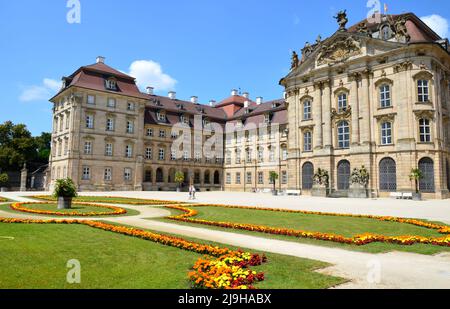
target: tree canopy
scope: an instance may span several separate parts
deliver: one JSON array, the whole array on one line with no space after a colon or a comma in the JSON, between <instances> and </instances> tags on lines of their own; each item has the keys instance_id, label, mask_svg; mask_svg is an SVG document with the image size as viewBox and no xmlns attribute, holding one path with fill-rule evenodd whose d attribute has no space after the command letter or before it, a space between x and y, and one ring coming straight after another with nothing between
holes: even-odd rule
<instances>
[{"instance_id":1,"label":"tree canopy","mask_svg":"<svg viewBox=\"0 0 450 309\"><path fill-rule=\"evenodd\" d=\"M20 170L24 163L40 163L44 164L48 163L48 159L50 154L51 133L43 133L39 136L33 137L31 133L24 124L14 124L10 121L7 121L0 125L0 170L5 171L9 171Z\"/></svg>"}]
</instances>

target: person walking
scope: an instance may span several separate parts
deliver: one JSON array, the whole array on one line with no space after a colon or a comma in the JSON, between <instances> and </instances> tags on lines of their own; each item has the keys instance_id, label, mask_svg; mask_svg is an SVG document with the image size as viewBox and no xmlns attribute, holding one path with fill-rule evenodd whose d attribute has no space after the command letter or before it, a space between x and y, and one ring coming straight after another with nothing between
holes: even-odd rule
<instances>
[{"instance_id":1,"label":"person walking","mask_svg":"<svg viewBox=\"0 0 450 309\"><path fill-rule=\"evenodd\" d=\"M192 190L193 186L191 184L189 187L189 200L191 200L193 196L193 191Z\"/></svg>"},{"instance_id":2,"label":"person walking","mask_svg":"<svg viewBox=\"0 0 450 309\"><path fill-rule=\"evenodd\" d=\"M196 199L195 194L196 196L196 189L194 185L192 185L192 199L195 200Z\"/></svg>"}]
</instances>

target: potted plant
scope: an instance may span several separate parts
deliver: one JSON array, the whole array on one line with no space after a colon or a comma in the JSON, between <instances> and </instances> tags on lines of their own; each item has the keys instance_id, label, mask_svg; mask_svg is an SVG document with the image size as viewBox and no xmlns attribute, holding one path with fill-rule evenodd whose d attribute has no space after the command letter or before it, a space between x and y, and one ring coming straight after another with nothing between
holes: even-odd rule
<instances>
[{"instance_id":1,"label":"potted plant","mask_svg":"<svg viewBox=\"0 0 450 309\"><path fill-rule=\"evenodd\" d=\"M178 184L177 187L176 191L179 192L181 191L181 186L185 179L184 178L184 173L180 171L177 171L175 174L175 175L174 179L177 184Z\"/></svg>"},{"instance_id":2,"label":"potted plant","mask_svg":"<svg viewBox=\"0 0 450 309\"><path fill-rule=\"evenodd\" d=\"M9 177L6 173L2 173L1 175L0 173L0 191L2 192L6 192L7 190L7 186L9 181Z\"/></svg>"},{"instance_id":3,"label":"potted plant","mask_svg":"<svg viewBox=\"0 0 450 309\"><path fill-rule=\"evenodd\" d=\"M277 194L278 196L278 191L276 189L276 181L279 177L279 175L274 171L270 171L269 175L269 179L273 186L272 194L276 196Z\"/></svg>"},{"instance_id":4,"label":"potted plant","mask_svg":"<svg viewBox=\"0 0 450 309\"><path fill-rule=\"evenodd\" d=\"M313 177L313 181L312 196L327 197L329 194L329 174L327 170L320 168L319 167L316 173L315 173Z\"/></svg>"},{"instance_id":5,"label":"potted plant","mask_svg":"<svg viewBox=\"0 0 450 309\"><path fill-rule=\"evenodd\" d=\"M71 209L72 199L77 196L77 192L76 187L72 179L68 178L66 179L60 179L56 180L54 192L54 197L56 197L58 201L58 209Z\"/></svg>"},{"instance_id":6,"label":"potted plant","mask_svg":"<svg viewBox=\"0 0 450 309\"><path fill-rule=\"evenodd\" d=\"M409 176L409 178L412 182L414 179L415 187L415 193L413 193L413 200L421 200L421 194L419 191L419 180L423 178L423 174L421 170L418 168L413 168Z\"/></svg>"},{"instance_id":7,"label":"potted plant","mask_svg":"<svg viewBox=\"0 0 450 309\"><path fill-rule=\"evenodd\" d=\"M348 196L352 198L367 198L368 196L368 192L367 188L369 181L369 174L367 170L364 165L359 169L355 168L352 172L350 178L350 188L348 192Z\"/></svg>"}]
</instances>

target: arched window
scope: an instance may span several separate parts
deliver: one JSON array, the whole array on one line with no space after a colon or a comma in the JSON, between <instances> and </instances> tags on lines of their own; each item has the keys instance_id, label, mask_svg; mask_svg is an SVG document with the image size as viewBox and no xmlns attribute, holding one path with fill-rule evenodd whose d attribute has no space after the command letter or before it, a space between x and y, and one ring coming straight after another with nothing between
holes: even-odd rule
<instances>
[{"instance_id":1,"label":"arched window","mask_svg":"<svg viewBox=\"0 0 450 309\"><path fill-rule=\"evenodd\" d=\"M381 85L379 90L380 92L380 107L382 108L386 108L391 106L391 96L390 85L386 84L382 84L384 85Z\"/></svg>"},{"instance_id":2,"label":"arched window","mask_svg":"<svg viewBox=\"0 0 450 309\"><path fill-rule=\"evenodd\" d=\"M210 184L210 171L208 170L207 169L204 173L204 183L206 184Z\"/></svg>"},{"instance_id":3,"label":"arched window","mask_svg":"<svg viewBox=\"0 0 450 309\"><path fill-rule=\"evenodd\" d=\"M307 152L312 151L312 136L311 131L305 131L303 137L303 151Z\"/></svg>"},{"instance_id":4,"label":"arched window","mask_svg":"<svg viewBox=\"0 0 450 309\"><path fill-rule=\"evenodd\" d=\"M339 148L349 148L350 144L350 134L349 125L347 121L340 121L337 126L338 147Z\"/></svg>"},{"instance_id":5,"label":"arched window","mask_svg":"<svg viewBox=\"0 0 450 309\"><path fill-rule=\"evenodd\" d=\"M169 170L168 179L168 183L174 183L175 181L175 176L176 172L174 168L172 168Z\"/></svg>"},{"instance_id":6,"label":"arched window","mask_svg":"<svg viewBox=\"0 0 450 309\"><path fill-rule=\"evenodd\" d=\"M431 131L430 120L425 118L421 118L420 120L419 118L419 132L420 142L425 142L423 143L431 142Z\"/></svg>"},{"instance_id":7,"label":"arched window","mask_svg":"<svg viewBox=\"0 0 450 309\"><path fill-rule=\"evenodd\" d=\"M215 171L214 174L214 184L220 184L220 175L219 171Z\"/></svg>"},{"instance_id":8,"label":"arched window","mask_svg":"<svg viewBox=\"0 0 450 309\"><path fill-rule=\"evenodd\" d=\"M349 189L350 181L350 165L349 161L345 160L342 160L338 163L337 168L337 189L340 190L347 190Z\"/></svg>"},{"instance_id":9,"label":"arched window","mask_svg":"<svg viewBox=\"0 0 450 309\"><path fill-rule=\"evenodd\" d=\"M434 179L434 164L432 159L427 157L420 159L418 166L419 169L422 173L423 177L419 181L419 190L422 192L434 192L435 190Z\"/></svg>"},{"instance_id":10,"label":"arched window","mask_svg":"<svg viewBox=\"0 0 450 309\"><path fill-rule=\"evenodd\" d=\"M311 118L311 101L309 100L307 100L303 102L303 119L306 120L312 119Z\"/></svg>"},{"instance_id":11,"label":"arched window","mask_svg":"<svg viewBox=\"0 0 450 309\"><path fill-rule=\"evenodd\" d=\"M396 173L396 165L395 161L391 158L385 158L380 161L379 166L379 181L380 189L381 191L394 192L397 190Z\"/></svg>"},{"instance_id":12,"label":"arched window","mask_svg":"<svg viewBox=\"0 0 450 309\"><path fill-rule=\"evenodd\" d=\"M164 182L163 168L162 170L162 168L158 168L156 171L156 182L160 183Z\"/></svg>"},{"instance_id":13,"label":"arched window","mask_svg":"<svg viewBox=\"0 0 450 309\"><path fill-rule=\"evenodd\" d=\"M144 181L145 182L152 182L152 171L150 168L149 170L145 170Z\"/></svg>"},{"instance_id":14,"label":"arched window","mask_svg":"<svg viewBox=\"0 0 450 309\"><path fill-rule=\"evenodd\" d=\"M303 165L302 170L302 189L305 190L311 190L313 186L314 167L312 163L311 162L307 162Z\"/></svg>"},{"instance_id":15,"label":"arched window","mask_svg":"<svg viewBox=\"0 0 450 309\"><path fill-rule=\"evenodd\" d=\"M200 171L196 170L194 173L194 183L196 184L200 184L201 181L200 176Z\"/></svg>"},{"instance_id":16,"label":"arched window","mask_svg":"<svg viewBox=\"0 0 450 309\"><path fill-rule=\"evenodd\" d=\"M348 98L346 93L340 93L338 96L338 112L345 112L347 110L348 104Z\"/></svg>"},{"instance_id":17,"label":"arched window","mask_svg":"<svg viewBox=\"0 0 450 309\"><path fill-rule=\"evenodd\" d=\"M383 145L387 145L392 144L392 123L390 122L383 122L381 125L381 144Z\"/></svg>"}]
</instances>

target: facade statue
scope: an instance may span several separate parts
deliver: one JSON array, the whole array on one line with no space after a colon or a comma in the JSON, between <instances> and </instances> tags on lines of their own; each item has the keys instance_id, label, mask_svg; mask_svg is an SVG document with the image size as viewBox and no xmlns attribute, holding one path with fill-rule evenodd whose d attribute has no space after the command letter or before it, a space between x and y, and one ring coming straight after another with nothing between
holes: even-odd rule
<instances>
[{"instance_id":1,"label":"facade statue","mask_svg":"<svg viewBox=\"0 0 450 309\"><path fill-rule=\"evenodd\" d=\"M362 34L369 35L370 35L370 33L366 23L364 22L360 22L362 23L358 24L357 28L357 32Z\"/></svg>"},{"instance_id":2,"label":"facade statue","mask_svg":"<svg viewBox=\"0 0 450 309\"><path fill-rule=\"evenodd\" d=\"M294 51L292 52L291 63L291 70L297 68L299 65L299 61L298 54Z\"/></svg>"},{"instance_id":3,"label":"facade statue","mask_svg":"<svg viewBox=\"0 0 450 309\"><path fill-rule=\"evenodd\" d=\"M396 36L398 40L404 38L405 41L408 42L410 41L410 36L408 33L408 31L406 25L406 19L402 18L402 19L397 20L394 25L395 30L396 32Z\"/></svg>"},{"instance_id":4,"label":"facade statue","mask_svg":"<svg viewBox=\"0 0 450 309\"><path fill-rule=\"evenodd\" d=\"M339 26L339 31L346 31L346 25L348 22L347 13L346 15L346 10L343 11L339 11L336 16L333 17L336 19Z\"/></svg>"}]
</instances>

